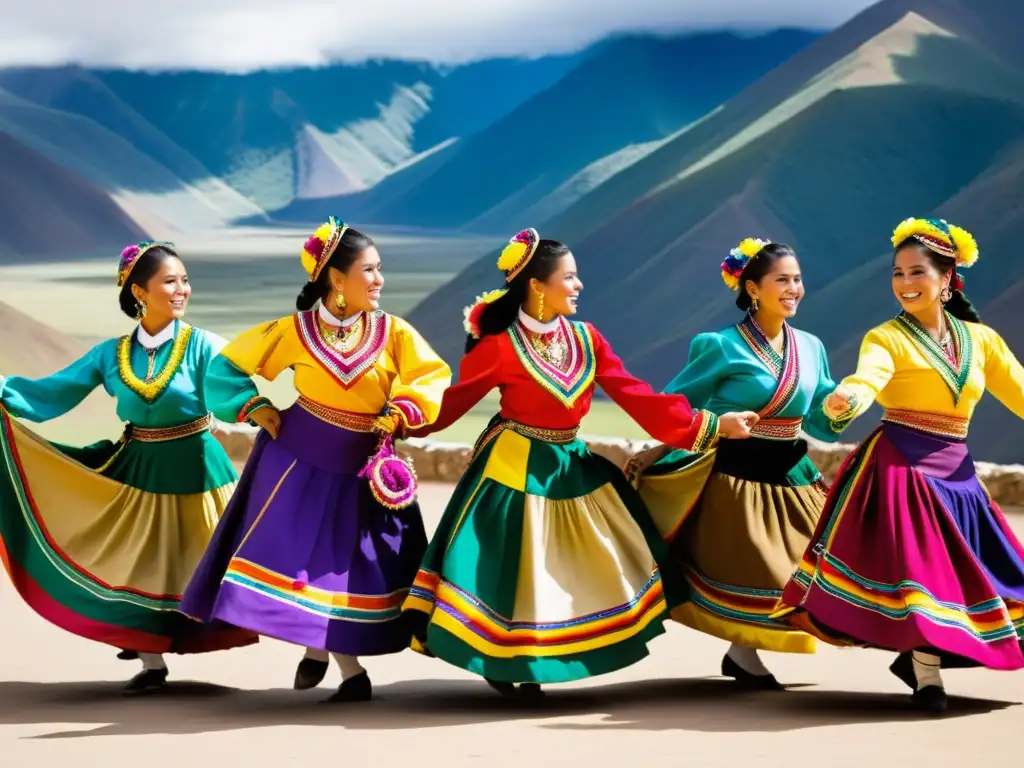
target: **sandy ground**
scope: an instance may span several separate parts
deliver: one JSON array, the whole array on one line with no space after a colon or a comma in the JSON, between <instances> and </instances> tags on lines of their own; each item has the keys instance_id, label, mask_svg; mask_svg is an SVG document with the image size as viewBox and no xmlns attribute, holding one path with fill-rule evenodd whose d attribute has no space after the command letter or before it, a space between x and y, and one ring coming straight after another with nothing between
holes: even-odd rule
<instances>
[{"instance_id":1,"label":"sandy ground","mask_svg":"<svg viewBox=\"0 0 1024 768\"><path fill-rule=\"evenodd\" d=\"M837 766L904 765L915 759L930 766L965 765L978 759L978 753L1007 749L1005 737L1021 728L1024 675L976 670L946 672L951 711L940 721L910 711L902 684L886 671L891 656L879 652L825 648L813 656L766 655L766 661L790 690L783 693L739 693L716 674L724 644L676 625L653 643L650 657L628 669L585 683L551 687L547 704L531 710L507 705L474 676L410 652L364 661L376 685L374 702L349 708L320 704L338 681L334 669L321 690L295 693L290 687L298 650L268 639L253 648L198 657L169 657L174 688L158 696L128 700L118 694L119 683L135 672L137 662L118 662L112 649L64 634L27 610L4 577L0 581L0 614L3 618L5 652L0 657L0 766L154 767L235 763L258 767L323 764L401 766L490 766L557 765L577 760L579 765L740 766L790 766L811 760ZM421 496L429 530L436 524L450 488L427 485ZM1016 530L1024 535L1024 517L1013 515Z\"/></svg>"}]
</instances>

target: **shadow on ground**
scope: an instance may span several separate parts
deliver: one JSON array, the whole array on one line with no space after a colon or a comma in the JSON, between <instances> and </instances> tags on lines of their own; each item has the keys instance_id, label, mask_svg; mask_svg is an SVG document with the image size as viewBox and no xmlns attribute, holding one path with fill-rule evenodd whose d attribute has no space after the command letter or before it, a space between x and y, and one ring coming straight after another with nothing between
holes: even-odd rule
<instances>
[{"instance_id":1,"label":"shadow on ground","mask_svg":"<svg viewBox=\"0 0 1024 768\"><path fill-rule=\"evenodd\" d=\"M587 731L609 729L648 731L775 732L849 723L907 722L929 717L910 708L907 695L822 690L806 686L793 686L786 692L742 692L723 679L700 678L630 682L582 689L551 690L546 701L532 706L503 700L481 682L441 680L406 681L377 687L372 703L351 705L322 704L330 690L298 692L287 689L241 690L201 683L181 682L160 693L140 698L123 698L116 683L0 683L0 725L57 724L96 725L93 729L62 730L26 738L43 739L120 735L191 734L285 725L336 726L359 730L411 730L515 720L536 722L546 729ZM987 713L1020 703L952 697L946 718ZM558 722L558 718L598 714L600 722L582 723Z\"/></svg>"}]
</instances>

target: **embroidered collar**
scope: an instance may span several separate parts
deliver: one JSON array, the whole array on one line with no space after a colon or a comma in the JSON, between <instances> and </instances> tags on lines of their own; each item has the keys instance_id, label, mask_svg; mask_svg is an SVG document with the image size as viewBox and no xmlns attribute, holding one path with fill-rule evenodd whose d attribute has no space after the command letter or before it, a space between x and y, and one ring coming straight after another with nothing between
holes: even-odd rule
<instances>
[{"instance_id":1,"label":"embroidered collar","mask_svg":"<svg viewBox=\"0 0 1024 768\"><path fill-rule=\"evenodd\" d=\"M348 327L359 321L365 313L359 312L349 317L343 319L339 319L327 310L321 302L318 311L319 317L324 323L332 327Z\"/></svg>"},{"instance_id":2,"label":"embroidered collar","mask_svg":"<svg viewBox=\"0 0 1024 768\"><path fill-rule=\"evenodd\" d=\"M783 347L781 355L772 347L770 341L750 312L737 327L741 337L747 344L751 350L770 370L778 383L771 399L758 414L762 418L775 418L789 406L798 391L800 372L799 354L795 333L788 323L783 323Z\"/></svg>"},{"instance_id":3,"label":"embroidered collar","mask_svg":"<svg viewBox=\"0 0 1024 768\"><path fill-rule=\"evenodd\" d=\"M895 319L899 327L904 331L949 388L954 400L954 405L958 403L971 372L971 363L973 355L973 348L971 336L965 324L944 310L945 319L953 341L956 361L952 362L941 346L913 316L903 311Z\"/></svg>"},{"instance_id":4,"label":"embroidered collar","mask_svg":"<svg viewBox=\"0 0 1024 768\"><path fill-rule=\"evenodd\" d=\"M148 350L157 349L165 343L175 338L178 324L178 320L173 320L160 331L153 335L149 334L140 323L137 328L136 339L141 346Z\"/></svg>"},{"instance_id":5,"label":"embroidered collar","mask_svg":"<svg viewBox=\"0 0 1024 768\"><path fill-rule=\"evenodd\" d=\"M327 342L317 318L324 316L310 310L295 314L295 322L299 337L306 350L343 388L348 389L355 385L375 363L386 345L389 333L388 316L381 309L370 313L360 313L354 316L358 319L365 318L365 325L361 338L351 350L347 352L338 349Z\"/></svg>"},{"instance_id":6,"label":"embroidered collar","mask_svg":"<svg viewBox=\"0 0 1024 768\"><path fill-rule=\"evenodd\" d=\"M557 317L553 320L546 323L543 323L530 316L521 308L518 310L518 320L530 331L537 334L547 334L556 331L560 326L561 317Z\"/></svg>"},{"instance_id":7,"label":"embroidered collar","mask_svg":"<svg viewBox=\"0 0 1024 768\"><path fill-rule=\"evenodd\" d=\"M544 331L533 331L521 320L512 324L508 333L521 364L534 381L560 401L567 408L572 408L581 395L591 387L594 381L596 366L592 340L588 329L584 324L568 322L564 317L559 317ZM549 333L560 329L568 345L565 368L560 369L545 359L532 344L528 335L532 333ZM534 327L542 325L533 320Z\"/></svg>"}]
</instances>

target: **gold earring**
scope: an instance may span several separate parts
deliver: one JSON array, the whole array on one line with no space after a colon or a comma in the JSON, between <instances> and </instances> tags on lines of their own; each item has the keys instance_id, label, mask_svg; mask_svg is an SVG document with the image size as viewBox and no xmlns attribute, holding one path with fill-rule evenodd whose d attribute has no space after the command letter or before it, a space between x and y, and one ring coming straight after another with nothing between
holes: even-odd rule
<instances>
[{"instance_id":1,"label":"gold earring","mask_svg":"<svg viewBox=\"0 0 1024 768\"><path fill-rule=\"evenodd\" d=\"M538 313L538 319L541 323L544 321L544 294L538 290L537 292L539 298Z\"/></svg>"},{"instance_id":2,"label":"gold earring","mask_svg":"<svg viewBox=\"0 0 1024 768\"><path fill-rule=\"evenodd\" d=\"M338 292L335 300L335 304L338 310L344 310L346 307L346 303L343 294L340 292Z\"/></svg>"},{"instance_id":3,"label":"gold earring","mask_svg":"<svg viewBox=\"0 0 1024 768\"><path fill-rule=\"evenodd\" d=\"M942 303L947 303L951 298L951 291L948 286L943 288L941 292L940 297Z\"/></svg>"},{"instance_id":4,"label":"gold earring","mask_svg":"<svg viewBox=\"0 0 1024 768\"><path fill-rule=\"evenodd\" d=\"M148 309L145 300L137 300L137 306L136 317L140 320L146 316Z\"/></svg>"},{"instance_id":5,"label":"gold earring","mask_svg":"<svg viewBox=\"0 0 1024 768\"><path fill-rule=\"evenodd\" d=\"M753 298L751 301L751 308L752 312L756 313L759 309L759 302L757 298Z\"/></svg>"}]
</instances>

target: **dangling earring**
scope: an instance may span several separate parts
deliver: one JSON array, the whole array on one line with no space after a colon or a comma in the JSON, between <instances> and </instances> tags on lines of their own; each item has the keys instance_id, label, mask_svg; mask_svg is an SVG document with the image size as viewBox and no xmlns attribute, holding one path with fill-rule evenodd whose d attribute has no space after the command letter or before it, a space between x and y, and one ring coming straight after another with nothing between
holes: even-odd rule
<instances>
[{"instance_id":1,"label":"dangling earring","mask_svg":"<svg viewBox=\"0 0 1024 768\"><path fill-rule=\"evenodd\" d=\"M539 298L538 311L538 318L539 322L544 322L544 295L541 291L536 291Z\"/></svg>"},{"instance_id":2,"label":"dangling earring","mask_svg":"<svg viewBox=\"0 0 1024 768\"><path fill-rule=\"evenodd\" d=\"M346 307L346 303L343 294L339 291L336 296L335 303L336 307L339 311L343 311Z\"/></svg>"},{"instance_id":3,"label":"dangling earring","mask_svg":"<svg viewBox=\"0 0 1024 768\"><path fill-rule=\"evenodd\" d=\"M942 289L940 296L941 303L947 303L951 298L951 289L947 286Z\"/></svg>"},{"instance_id":4,"label":"dangling earring","mask_svg":"<svg viewBox=\"0 0 1024 768\"><path fill-rule=\"evenodd\" d=\"M146 316L148 309L145 301L141 300L137 300L137 306L136 317L140 320Z\"/></svg>"},{"instance_id":5,"label":"dangling earring","mask_svg":"<svg viewBox=\"0 0 1024 768\"><path fill-rule=\"evenodd\" d=\"M757 298L753 298L751 301L751 311L756 314L759 309L759 302Z\"/></svg>"}]
</instances>

